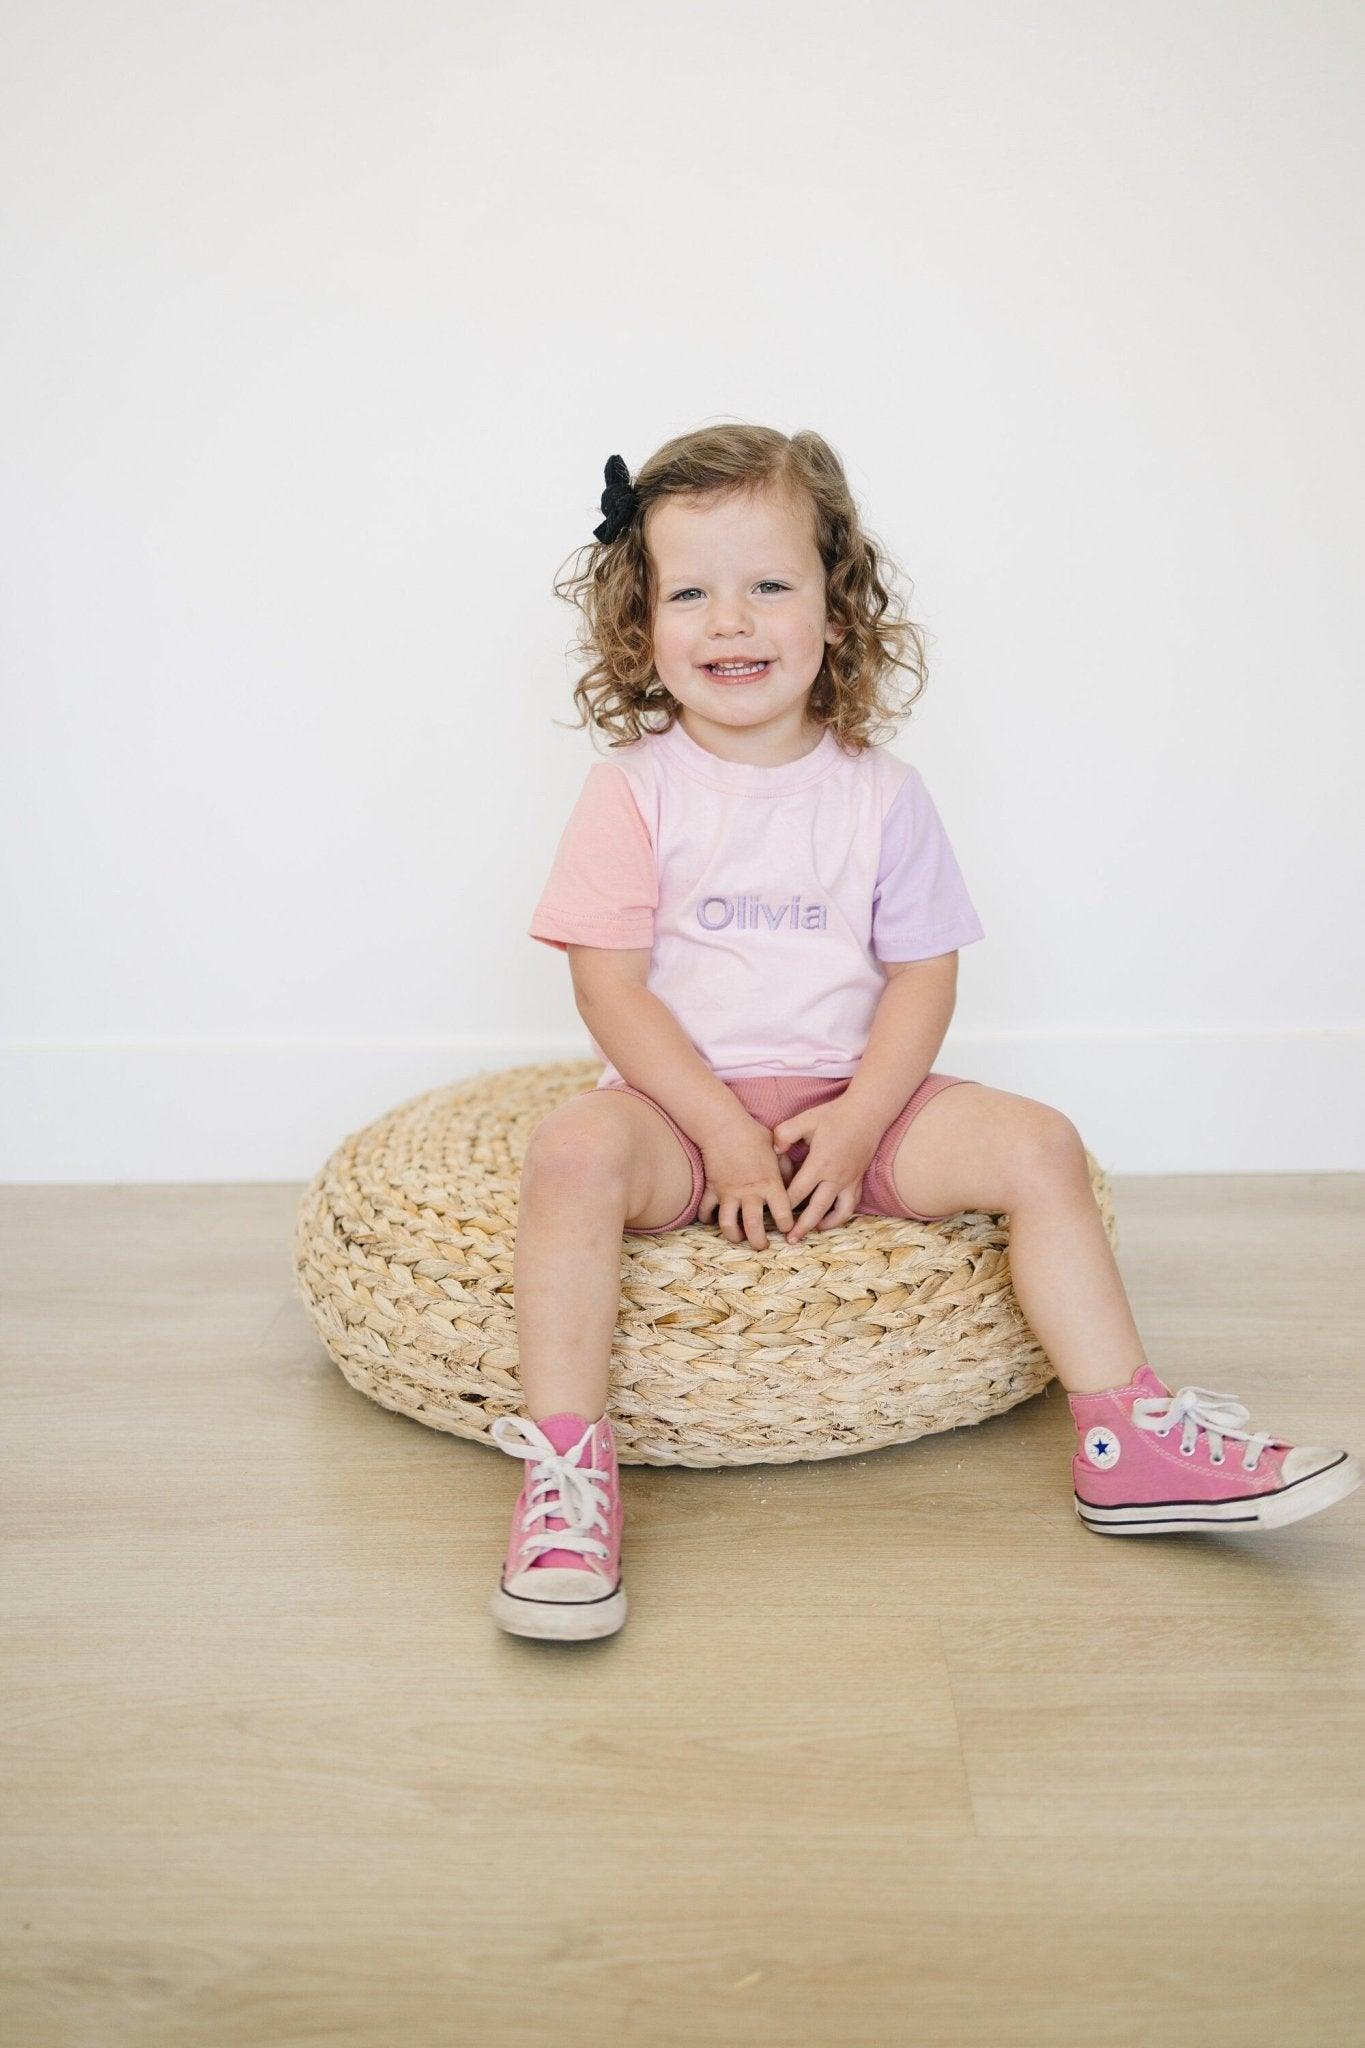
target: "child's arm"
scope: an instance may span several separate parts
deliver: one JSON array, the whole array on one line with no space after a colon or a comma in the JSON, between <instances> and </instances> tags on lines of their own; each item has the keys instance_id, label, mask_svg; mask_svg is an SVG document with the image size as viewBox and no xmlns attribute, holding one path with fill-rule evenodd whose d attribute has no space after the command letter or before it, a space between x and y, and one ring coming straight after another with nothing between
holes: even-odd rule
<instances>
[{"instance_id":1,"label":"child's arm","mask_svg":"<svg viewBox=\"0 0 1365 2048\"><path fill-rule=\"evenodd\" d=\"M841 1102L878 1132L887 1129L933 1066L955 1008L958 957L957 950L929 959L882 962L888 979L878 1003L864 1053Z\"/></svg>"},{"instance_id":2,"label":"child's arm","mask_svg":"<svg viewBox=\"0 0 1365 2048\"><path fill-rule=\"evenodd\" d=\"M716 1078L667 1005L646 986L652 949L609 949L570 943L567 948L578 1010L591 1035L624 1080L659 1102L688 1134L704 1144L709 1133L737 1120L749 1122L748 1113L728 1088Z\"/></svg>"}]
</instances>

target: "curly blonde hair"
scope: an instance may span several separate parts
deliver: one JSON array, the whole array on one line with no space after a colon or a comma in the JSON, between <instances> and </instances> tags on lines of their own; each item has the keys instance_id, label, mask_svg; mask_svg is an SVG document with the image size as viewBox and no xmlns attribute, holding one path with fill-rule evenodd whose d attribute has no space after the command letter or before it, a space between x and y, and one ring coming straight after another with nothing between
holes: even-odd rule
<instances>
[{"instance_id":1,"label":"curly blonde hair","mask_svg":"<svg viewBox=\"0 0 1365 2048\"><path fill-rule=\"evenodd\" d=\"M682 707L655 672L652 647L656 581L643 530L648 508L671 496L707 498L773 486L807 496L814 508L815 542L826 572L826 611L841 636L826 649L806 707L810 720L830 729L847 752L856 753L889 737L926 686L924 631L907 617L894 587L895 567L862 524L840 460L824 438L808 430L789 436L763 426L735 422L696 430L666 442L642 465L633 482L638 502L629 523L608 542L591 541L575 552L576 573L556 579L553 592L581 609L577 648L590 662L572 692L580 715L576 730L588 724L608 734L613 748L674 725ZM906 670L915 680L907 696L895 687L895 671Z\"/></svg>"}]
</instances>

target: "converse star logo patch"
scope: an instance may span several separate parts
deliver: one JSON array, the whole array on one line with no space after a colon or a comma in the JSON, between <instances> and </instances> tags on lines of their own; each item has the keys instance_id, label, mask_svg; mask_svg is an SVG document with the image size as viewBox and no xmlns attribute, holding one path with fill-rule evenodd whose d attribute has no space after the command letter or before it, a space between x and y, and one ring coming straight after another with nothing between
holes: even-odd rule
<instances>
[{"instance_id":1,"label":"converse star logo patch","mask_svg":"<svg viewBox=\"0 0 1365 2048\"><path fill-rule=\"evenodd\" d=\"M1084 1454L1093 1465L1101 1469L1109 1469L1119 1461L1120 1447L1116 1433L1105 1427L1095 1427L1088 1432L1083 1443Z\"/></svg>"}]
</instances>

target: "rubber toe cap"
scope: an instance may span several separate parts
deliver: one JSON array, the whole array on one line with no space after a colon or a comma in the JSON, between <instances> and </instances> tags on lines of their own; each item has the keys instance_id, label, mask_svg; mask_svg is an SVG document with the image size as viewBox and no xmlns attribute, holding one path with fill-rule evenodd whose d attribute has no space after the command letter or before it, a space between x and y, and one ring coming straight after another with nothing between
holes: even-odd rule
<instances>
[{"instance_id":1,"label":"rubber toe cap","mask_svg":"<svg viewBox=\"0 0 1365 2048\"><path fill-rule=\"evenodd\" d=\"M1298 1446L1289 1450L1284 1457L1282 1468L1284 1481L1291 1482L1311 1477L1318 1472L1341 1463L1345 1454L1342 1450L1315 1446Z\"/></svg>"}]
</instances>

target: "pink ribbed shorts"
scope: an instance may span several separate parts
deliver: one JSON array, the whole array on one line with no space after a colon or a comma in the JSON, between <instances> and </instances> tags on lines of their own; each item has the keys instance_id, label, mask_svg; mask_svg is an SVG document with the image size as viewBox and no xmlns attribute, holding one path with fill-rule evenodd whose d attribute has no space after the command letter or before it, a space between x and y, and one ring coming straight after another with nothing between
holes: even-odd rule
<instances>
[{"instance_id":1,"label":"pink ribbed shorts","mask_svg":"<svg viewBox=\"0 0 1365 2048\"><path fill-rule=\"evenodd\" d=\"M939 1092L968 1078L933 1071L925 1077L883 1135L863 1178L862 1194L857 1213L935 1222L947 1219L907 1209L896 1192L892 1166L904 1132L922 1107ZM800 1111L842 1095L852 1077L777 1075L733 1079L724 1082L750 1114L771 1128ZM643 1229L630 1225L632 1234L656 1234L684 1227L696 1220L705 1187L702 1151L653 1097L619 1080L607 1083L605 1088L627 1093L649 1103L665 1120L690 1158L693 1180L692 1192L686 1207L672 1221ZM809 1147L800 1140L790 1148L788 1156L796 1168L804 1161Z\"/></svg>"}]
</instances>

